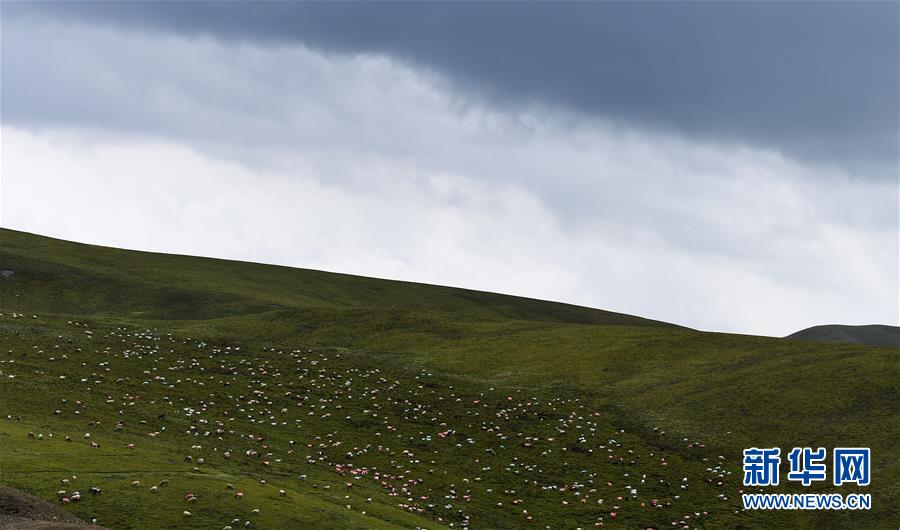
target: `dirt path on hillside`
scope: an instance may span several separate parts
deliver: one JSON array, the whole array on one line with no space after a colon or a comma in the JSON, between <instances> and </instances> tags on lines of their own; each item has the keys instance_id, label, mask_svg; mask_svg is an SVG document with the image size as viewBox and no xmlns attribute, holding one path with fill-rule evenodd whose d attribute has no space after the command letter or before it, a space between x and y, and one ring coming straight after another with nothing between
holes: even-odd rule
<instances>
[{"instance_id":1,"label":"dirt path on hillside","mask_svg":"<svg viewBox=\"0 0 900 530\"><path fill-rule=\"evenodd\" d=\"M88 524L71 514L52 504L20 490L0 485L0 530L104 530L103 527Z\"/></svg>"}]
</instances>

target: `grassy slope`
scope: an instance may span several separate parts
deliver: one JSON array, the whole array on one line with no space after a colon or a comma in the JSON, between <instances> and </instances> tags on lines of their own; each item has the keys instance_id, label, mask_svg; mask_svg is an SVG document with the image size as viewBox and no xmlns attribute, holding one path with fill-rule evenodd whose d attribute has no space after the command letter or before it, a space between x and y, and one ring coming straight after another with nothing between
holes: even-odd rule
<instances>
[{"instance_id":1,"label":"grassy slope","mask_svg":"<svg viewBox=\"0 0 900 530\"><path fill-rule=\"evenodd\" d=\"M29 307L35 310L64 311L85 315L125 315L154 319L207 318L267 311L281 307L316 309L416 310L429 309L471 319L512 319L640 326L657 326L666 324L637 317L565 304L459 289L243 262L131 251L73 243L0 228L5 268L16 270L16 287L28 297Z\"/></svg>"},{"instance_id":2,"label":"grassy slope","mask_svg":"<svg viewBox=\"0 0 900 530\"><path fill-rule=\"evenodd\" d=\"M619 524L671 526L673 520L706 527L841 526L896 526L898 494L898 350L697 332L635 317L580 307L471 291L245 263L125 251L76 244L5 230L0 233L0 267L17 271L0 283L0 353L6 355L3 411L22 420L3 423L2 480L50 498L65 472L90 477L133 508L117 510L102 497L72 508L80 515L115 527L148 526L150 518L167 517L166 524L182 523L181 509L195 511L192 521L223 525L233 516L252 518L259 527L282 527L287 522L340 526L461 524L460 504L476 527L593 525L600 516L606 526ZM867 514L737 513L741 448L752 446L872 446L874 511ZM308 396L301 415L277 415L298 430L238 420L222 440L193 444L183 407L235 401L233 387L249 389L265 382ZM342 449L319 447L328 434L358 448L392 438L391 449L354 458L372 468L396 470L404 450L429 453L430 474L414 461L404 469L422 481L409 488L423 512L397 509L404 502L368 480L346 493L345 478L324 469L347 458ZM381 418L361 420L372 412L333 382L373 371L399 385L386 391ZM84 433L86 416L75 415L70 404L78 398L95 401L88 416L112 447L91 450L81 438L71 443L27 440L24 431ZM221 459L223 447L251 448L246 433L263 431L279 464L262 466L254 459ZM130 480L151 481L160 475L180 477L178 487L150 497L143 486L130 491ZM301 367L320 371L329 388L269 376ZM294 436L314 445L323 459L314 465L285 451ZM70 380L77 374L95 382L99 355L120 381L101 380L91 392ZM170 388L142 384L155 368L193 379ZM141 395L122 433L112 432L123 396ZM257 515L222 491L224 481L245 488L261 512ZM467 433L455 445L443 439L421 439L451 427ZM196 340L253 353L224 359ZM142 465L125 473L112 473L109 464L120 457ZM211 462L194 472L181 456L200 453ZM123 344L137 344L155 353L124 358ZM315 398L332 410L309 417L305 407ZM288 490L287 498L253 481L261 477ZM146 432L168 423L170 435L150 439ZM640 508L653 497L672 504L664 509ZM190 507L181 498L187 487L202 497ZM832 487L787 487L773 491L832 491ZM287 397L267 393L273 412ZM487 417L511 440L483 428ZM39 315L38 319L9 319L10 311ZM199 388L197 377L212 373L218 378ZM72 320L91 323L91 339ZM623 495L624 484L639 488L638 495ZM469 501L460 501L461 490L472 490ZM136 328L156 331L135 338ZM297 348L306 353L299 359L288 354ZM429 385L414 384L431 372ZM535 516L528 524L519 507ZM121 447L139 439L133 452ZM519 441L533 434L542 442ZM682 517L706 510L709 516Z\"/></svg>"},{"instance_id":3,"label":"grassy slope","mask_svg":"<svg viewBox=\"0 0 900 530\"><path fill-rule=\"evenodd\" d=\"M786 338L792 339L831 342L839 342L853 344L864 344L900 347L900 327L884 325L860 325L856 326L842 325L821 325L805 329L792 334Z\"/></svg>"}]
</instances>

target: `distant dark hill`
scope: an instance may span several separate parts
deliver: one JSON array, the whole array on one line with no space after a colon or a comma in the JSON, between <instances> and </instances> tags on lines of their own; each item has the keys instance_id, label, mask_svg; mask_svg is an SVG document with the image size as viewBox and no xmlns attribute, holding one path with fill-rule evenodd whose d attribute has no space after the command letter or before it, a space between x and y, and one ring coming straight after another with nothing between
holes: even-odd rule
<instances>
[{"instance_id":1,"label":"distant dark hill","mask_svg":"<svg viewBox=\"0 0 900 530\"><path fill-rule=\"evenodd\" d=\"M790 335L785 338L804 340L834 342L880 346L900 346L900 327L884 325L862 325L858 326L840 325L821 325L808 328Z\"/></svg>"}]
</instances>

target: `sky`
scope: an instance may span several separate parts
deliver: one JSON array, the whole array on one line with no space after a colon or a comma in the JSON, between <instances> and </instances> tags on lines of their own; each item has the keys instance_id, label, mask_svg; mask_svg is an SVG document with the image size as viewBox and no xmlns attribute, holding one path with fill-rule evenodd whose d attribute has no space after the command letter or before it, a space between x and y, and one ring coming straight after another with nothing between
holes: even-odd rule
<instances>
[{"instance_id":1,"label":"sky","mask_svg":"<svg viewBox=\"0 0 900 530\"><path fill-rule=\"evenodd\" d=\"M126 248L238 259L515 294L625 312L706 330L781 336L816 324L899 324L900 300L900 2L492 3L330 3L2 2L0 16L0 226L73 240Z\"/></svg>"}]
</instances>

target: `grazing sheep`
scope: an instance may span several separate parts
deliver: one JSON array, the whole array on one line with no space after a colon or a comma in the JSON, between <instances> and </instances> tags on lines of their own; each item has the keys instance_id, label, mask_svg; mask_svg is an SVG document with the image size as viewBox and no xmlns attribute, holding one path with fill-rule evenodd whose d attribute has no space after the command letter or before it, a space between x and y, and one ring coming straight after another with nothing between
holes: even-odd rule
<instances>
[{"instance_id":1,"label":"grazing sheep","mask_svg":"<svg viewBox=\"0 0 900 530\"><path fill-rule=\"evenodd\" d=\"M284 489L280 489L279 491L279 495L282 496L286 496L286 491Z\"/></svg>"},{"instance_id":2,"label":"grazing sheep","mask_svg":"<svg viewBox=\"0 0 900 530\"><path fill-rule=\"evenodd\" d=\"M184 512L183 510L183 516L186 517L191 517L192 515L190 511L185 510Z\"/></svg>"},{"instance_id":3,"label":"grazing sheep","mask_svg":"<svg viewBox=\"0 0 900 530\"><path fill-rule=\"evenodd\" d=\"M153 493L157 493L158 491L158 487L156 486L151 486L149 489L150 492Z\"/></svg>"}]
</instances>

